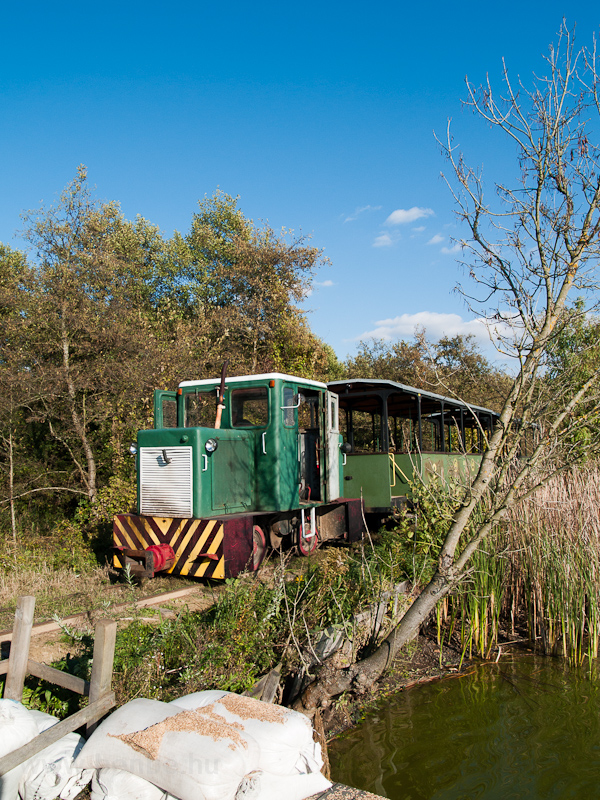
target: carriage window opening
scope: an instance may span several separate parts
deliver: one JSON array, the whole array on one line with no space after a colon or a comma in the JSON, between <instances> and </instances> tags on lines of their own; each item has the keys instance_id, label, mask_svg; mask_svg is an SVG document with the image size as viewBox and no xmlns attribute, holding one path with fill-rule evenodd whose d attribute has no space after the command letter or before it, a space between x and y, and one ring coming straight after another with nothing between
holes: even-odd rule
<instances>
[{"instance_id":1,"label":"carriage window opening","mask_svg":"<svg viewBox=\"0 0 600 800\"><path fill-rule=\"evenodd\" d=\"M162 401L162 428L173 428L177 427L177 403L175 399L168 398L164 397Z\"/></svg>"},{"instance_id":2,"label":"carriage window opening","mask_svg":"<svg viewBox=\"0 0 600 800\"><path fill-rule=\"evenodd\" d=\"M292 406L296 405L298 401L295 399L294 388L285 386L283 390L283 423L287 426L293 426L295 422L295 416L294 412L295 410Z\"/></svg>"},{"instance_id":3,"label":"carriage window opening","mask_svg":"<svg viewBox=\"0 0 600 800\"><path fill-rule=\"evenodd\" d=\"M464 444L460 426L460 412L456 413L450 413L447 423L448 425L447 446L448 452L463 453L464 451Z\"/></svg>"},{"instance_id":4,"label":"carriage window opening","mask_svg":"<svg viewBox=\"0 0 600 800\"><path fill-rule=\"evenodd\" d=\"M231 403L231 419L233 427L266 427L268 424L268 393L266 387L249 387L251 388L237 389L232 392Z\"/></svg>"},{"instance_id":5,"label":"carriage window opening","mask_svg":"<svg viewBox=\"0 0 600 800\"><path fill-rule=\"evenodd\" d=\"M417 448L415 433L415 426L410 418L396 417L388 417L389 440L390 452L401 453L408 453Z\"/></svg>"},{"instance_id":6,"label":"carriage window opening","mask_svg":"<svg viewBox=\"0 0 600 800\"><path fill-rule=\"evenodd\" d=\"M422 421L422 452L434 452L438 451L438 421L430 418L424 417Z\"/></svg>"},{"instance_id":7,"label":"carriage window opening","mask_svg":"<svg viewBox=\"0 0 600 800\"><path fill-rule=\"evenodd\" d=\"M465 420L464 445L466 453L477 453L479 450L479 432L475 422Z\"/></svg>"},{"instance_id":8,"label":"carriage window opening","mask_svg":"<svg viewBox=\"0 0 600 800\"><path fill-rule=\"evenodd\" d=\"M381 415L378 413L365 412L357 410L353 410L352 415L353 437L353 448L354 452L372 453L381 451Z\"/></svg>"},{"instance_id":9,"label":"carriage window opening","mask_svg":"<svg viewBox=\"0 0 600 800\"><path fill-rule=\"evenodd\" d=\"M184 398L184 427L213 427L215 420L215 396L214 389L210 391L194 392L185 393Z\"/></svg>"}]
</instances>

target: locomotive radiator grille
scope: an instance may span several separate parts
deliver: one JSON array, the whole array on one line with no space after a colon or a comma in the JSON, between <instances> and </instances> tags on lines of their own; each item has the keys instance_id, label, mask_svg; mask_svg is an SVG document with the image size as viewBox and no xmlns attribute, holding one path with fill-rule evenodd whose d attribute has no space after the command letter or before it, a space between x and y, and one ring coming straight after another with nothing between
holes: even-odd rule
<instances>
[{"instance_id":1,"label":"locomotive radiator grille","mask_svg":"<svg viewBox=\"0 0 600 800\"><path fill-rule=\"evenodd\" d=\"M175 552L175 564L166 572L178 575L221 579L225 578L225 566L223 552L223 522L219 520L175 519L128 514L116 516L113 521L113 541L115 546L134 550L145 549L154 544L169 544ZM114 557L114 567L119 568L123 567L117 550Z\"/></svg>"},{"instance_id":2,"label":"locomotive radiator grille","mask_svg":"<svg viewBox=\"0 0 600 800\"><path fill-rule=\"evenodd\" d=\"M140 513L173 517L184 517L188 518L193 516L193 492L192 447L186 446L164 448L154 447L142 447L139 452L140 466Z\"/></svg>"}]
</instances>

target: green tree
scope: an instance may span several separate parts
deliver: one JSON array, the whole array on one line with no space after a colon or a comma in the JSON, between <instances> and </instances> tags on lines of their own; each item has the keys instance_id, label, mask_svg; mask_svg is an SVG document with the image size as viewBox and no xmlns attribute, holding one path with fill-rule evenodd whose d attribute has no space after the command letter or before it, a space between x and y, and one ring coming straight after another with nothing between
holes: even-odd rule
<instances>
[{"instance_id":1,"label":"green tree","mask_svg":"<svg viewBox=\"0 0 600 800\"><path fill-rule=\"evenodd\" d=\"M452 337L442 337L438 342L428 342L425 330L417 330L412 341L400 340L393 342L377 339L360 342L357 355L345 361L347 376L356 377L386 379L449 396L457 397L471 403L495 409L500 407L510 384L509 377L485 358L478 348L474 335L456 335Z\"/></svg>"},{"instance_id":2,"label":"green tree","mask_svg":"<svg viewBox=\"0 0 600 800\"><path fill-rule=\"evenodd\" d=\"M188 248L187 256L182 251L179 263L184 269L178 274L177 283L186 304L186 314L193 317L201 313L210 332L212 364L227 356L236 372L254 372L287 366L288 359L296 363L309 356L318 342L314 336L306 336L306 322L298 304L308 292L315 269L323 261L321 252L302 238L285 231L278 235L267 225L257 226L243 215L237 205L237 200L220 191L200 203L199 211L194 214L190 231L183 240Z\"/></svg>"},{"instance_id":3,"label":"green tree","mask_svg":"<svg viewBox=\"0 0 600 800\"><path fill-rule=\"evenodd\" d=\"M19 335L22 324L21 309L18 302L27 272L27 264L24 254L0 243L0 479L4 485L5 500L0 506L5 506L9 513L13 541L17 540L16 497L25 489L23 484L27 479L27 471L23 466L29 452L23 446L24 432L24 412L30 399L27 389L27 364L23 362L22 343Z\"/></svg>"},{"instance_id":4,"label":"green tree","mask_svg":"<svg viewBox=\"0 0 600 800\"><path fill-rule=\"evenodd\" d=\"M373 339L360 342L356 356L346 359L346 369L349 377L364 378L374 378L393 381L407 385L425 388L431 376L431 370L428 361L428 350L425 331L416 331L412 341L400 340L393 342L388 342L382 339Z\"/></svg>"},{"instance_id":5,"label":"green tree","mask_svg":"<svg viewBox=\"0 0 600 800\"><path fill-rule=\"evenodd\" d=\"M80 167L76 178L68 185L56 206L25 215L26 226L25 237L36 251L35 261L31 264L19 298L21 313L21 344L27 364L28 381L38 400L31 408L32 418L44 424L71 464L67 487L81 486L91 501L95 499L98 486L98 453L102 423L111 418L119 395L140 388L136 384L148 345L149 326L143 312L150 302L148 278L152 276L152 264L148 262L148 234L156 248L156 233L140 222L136 225L126 223L115 203L99 204L92 199L84 167Z\"/></svg>"}]
</instances>

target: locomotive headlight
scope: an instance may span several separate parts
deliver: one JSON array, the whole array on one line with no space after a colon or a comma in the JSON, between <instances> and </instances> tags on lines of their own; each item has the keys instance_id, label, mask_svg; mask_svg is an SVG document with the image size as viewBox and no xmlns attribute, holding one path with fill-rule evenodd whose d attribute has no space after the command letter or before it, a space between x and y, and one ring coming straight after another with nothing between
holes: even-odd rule
<instances>
[{"instance_id":1,"label":"locomotive headlight","mask_svg":"<svg viewBox=\"0 0 600 800\"><path fill-rule=\"evenodd\" d=\"M212 453L216 451L218 447L218 442L215 438L211 438L206 441L205 445L205 449L207 453Z\"/></svg>"},{"instance_id":2,"label":"locomotive headlight","mask_svg":"<svg viewBox=\"0 0 600 800\"><path fill-rule=\"evenodd\" d=\"M138 451L137 445L135 442L131 442L129 446L129 452L132 456L136 456Z\"/></svg>"}]
</instances>

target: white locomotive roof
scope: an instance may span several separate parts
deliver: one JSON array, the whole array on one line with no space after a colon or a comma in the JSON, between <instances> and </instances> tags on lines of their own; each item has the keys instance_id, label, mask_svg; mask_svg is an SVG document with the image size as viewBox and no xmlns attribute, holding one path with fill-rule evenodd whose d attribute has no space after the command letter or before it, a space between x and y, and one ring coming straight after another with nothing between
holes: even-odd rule
<instances>
[{"instance_id":1,"label":"white locomotive roof","mask_svg":"<svg viewBox=\"0 0 600 800\"><path fill-rule=\"evenodd\" d=\"M304 385L316 387L322 389L327 389L327 384L321 382L280 373L264 373L266 374L251 375L230 377L226 377L225 382L226 385L236 382L255 380L276 380L280 379L293 382ZM216 377L211 379L206 379L191 381L184 381L179 383L179 388L190 387L214 385L220 385L220 377Z\"/></svg>"}]
</instances>

